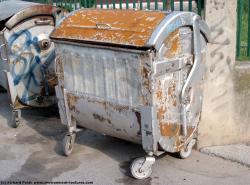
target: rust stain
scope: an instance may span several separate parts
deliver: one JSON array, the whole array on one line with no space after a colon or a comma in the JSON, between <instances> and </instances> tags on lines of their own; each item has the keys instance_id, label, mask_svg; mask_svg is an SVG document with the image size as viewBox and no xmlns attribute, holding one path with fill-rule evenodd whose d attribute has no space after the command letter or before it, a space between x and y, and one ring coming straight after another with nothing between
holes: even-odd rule
<instances>
[{"instance_id":1,"label":"rust stain","mask_svg":"<svg viewBox=\"0 0 250 185\"><path fill-rule=\"evenodd\" d=\"M150 104L147 97L145 96L141 96L141 98L142 104L146 106L150 105Z\"/></svg>"},{"instance_id":2,"label":"rust stain","mask_svg":"<svg viewBox=\"0 0 250 185\"><path fill-rule=\"evenodd\" d=\"M70 110L75 112L79 112L76 108L76 104L79 98L80 97L71 94L67 94L67 99L69 107Z\"/></svg>"},{"instance_id":3,"label":"rust stain","mask_svg":"<svg viewBox=\"0 0 250 185\"><path fill-rule=\"evenodd\" d=\"M42 82L41 83L41 90L40 94L43 96L54 96L55 94L55 87L58 83L56 75L53 73L51 74L49 74L45 76L45 78L46 80ZM46 90L47 88L47 92Z\"/></svg>"},{"instance_id":4,"label":"rust stain","mask_svg":"<svg viewBox=\"0 0 250 185\"><path fill-rule=\"evenodd\" d=\"M110 107L119 112L121 112L125 110L129 110L129 106L123 105L114 104L110 102L105 102L105 106L108 107L106 106Z\"/></svg>"},{"instance_id":5,"label":"rust stain","mask_svg":"<svg viewBox=\"0 0 250 185\"><path fill-rule=\"evenodd\" d=\"M172 96L175 95L176 85L176 83L172 83L168 88L168 95Z\"/></svg>"},{"instance_id":6,"label":"rust stain","mask_svg":"<svg viewBox=\"0 0 250 185\"><path fill-rule=\"evenodd\" d=\"M150 78L150 68L149 70L146 66L142 66L141 70L140 71L142 78L142 87L147 93L149 96L151 93L151 89L150 85L151 87ZM147 95L144 95L140 98L142 98L142 101L143 105L148 106L149 104L149 100Z\"/></svg>"},{"instance_id":7,"label":"rust stain","mask_svg":"<svg viewBox=\"0 0 250 185\"><path fill-rule=\"evenodd\" d=\"M157 111L157 119L160 123L164 118L164 114L165 114L167 109L165 108L167 107L161 106Z\"/></svg>"},{"instance_id":8,"label":"rust stain","mask_svg":"<svg viewBox=\"0 0 250 185\"><path fill-rule=\"evenodd\" d=\"M125 105L121 105L112 103L107 101L103 101L95 99L89 97L85 97L81 96L81 98L85 99L90 103L96 104L97 102L100 106L101 104L105 109L110 108L111 108L116 111L119 112L121 112L126 111L130 109L129 106Z\"/></svg>"},{"instance_id":9,"label":"rust stain","mask_svg":"<svg viewBox=\"0 0 250 185\"><path fill-rule=\"evenodd\" d=\"M162 101L163 97L164 93L163 95L163 91L161 87L161 82L162 81L158 80L157 85L156 96L159 101Z\"/></svg>"},{"instance_id":10,"label":"rust stain","mask_svg":"<svg viewBox=\"0 0 250 185\"><path fill-rule=\"evenodd\" d=\"M162 136L166 136L170 137L177 136L180 134L180 130L181 128L179 124L169 123L160 123L160 127L161 133Z\"/></svg>"},{"instance_id":11,"label":"rust stain","mask_svg":"<svg viewBox=\"0 0 250 185\"><path fill-rule=\"evenodd\" d=\"M181 133L181 126L180 124L170 123L160 123L161 133L162 136L166 137L170 137L175 138L174 148L176 148L176 151L180 151L184 146L184 143L180 135ZM187 129L187 138L191 137L197 130L195 127L192 127L188 126Z\"/></svg>"},{"instance_id":12,"label":"rust stain","mask_svg":"<svg viewBox=\"0 0 250 185\"><path fill-rule=\"evenodd\" d=\"M93 118L99 120L101 122L109 122L107 123L112 124L110 119L106 118L103 118L105 117L96 113L94 113L93 116Z\"/></svg>"},{"instance_id":13,"label":"rust stain","mask_svg":"<svg viewBox=\"0 0 250 185\"><path fill-rule=\"evenodd\" d=\"M15 109L21 109L29 106L23 104L19 98L16 98L16 99L13 106Z\"/></svg>"},{"instance_id":14,"label":"rust stain","mask_svg":"<svg viewBox=\"0 0 250 185\"><path fill-rule=\"evenodd\" d=\"M164 42L167 48L168 48L164 56L167 58L172 58L177 55L181 53L181 50L180 45L181 47L180 40L179 29L178 29L174 31L167 37L167 38Z\"/></svg>"},{"instance_id":15,"label":"rust stain","mask_svg":"<svg viewBox=\"0 0 250 185\"><path fill-rule=\"evenodd\" d=\"M141 126L141 116L140 112L136 111L134 112L135 114L137 119L137 123Z\"/></svg>"},{"instance_id":16,"label":"rust stain","mask_svg":"<svg viewBox=\"0 0 250 185\"><path fill-rule=\"evenodd\" d=\"M149 71L144 65L141 70L141 73L142 77L148 79L149 77Z\"/></svg>"},{"instance_id":17,"label":"rust stain","mask_svg":"<svg viewBox=\"0 0 250 185\"><path fill-rule=\"evenodd\" d=\"M173 81L175 82L172 82L168 88L168 93L169 99L168 97L168 102L174 106L175 108L177 106L177 102L176 91L177 82Z\"/></svg>"},{"instance_id":18,"label":"rust stain","mask_svg":"<svg viewBox=\"0 0 250 185\"><path fill-rule=\"evenodd\" d=\"M139 132L138 130L137 135L141 135L141 113L137 111L134 111L135 115L137 119L137 123L139 124Z\"/></svg>"},{"instance_id":19,"label":"rust stain","mask_svg":"<svg viewBox=\"0 0 250 185\"><path fill-rule=\"evenodd\" d=\"M103 42L117 44L137 46L140 47L145 46L150 37L157 26L165 17L165 14L161 12L147 11L123 10L113 10L97 9L99 10L91 9L81 9L83 10L77 11L63 21L61 25L52 33L51 37L54 38L66 39L82 41L86 41Z\"/></svg>"},{"instance_id":20,"label":"rust stain","mask_svg":"<svg viewBox=\"0 0 250 185\"><path fill-rule=\"evenodd\" d=\"M59 80L64 80L64 76L63 63L61 56L58 56L56 59L56 67L57 71L55 72L57 72L57 76Z\"/></svg>"}]
</instances>

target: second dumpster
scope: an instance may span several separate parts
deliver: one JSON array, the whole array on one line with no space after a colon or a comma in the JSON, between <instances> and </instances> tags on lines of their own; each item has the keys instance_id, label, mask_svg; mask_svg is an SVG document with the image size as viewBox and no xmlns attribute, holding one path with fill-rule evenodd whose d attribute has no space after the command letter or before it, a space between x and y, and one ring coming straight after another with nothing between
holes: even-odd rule
<instances>
[{"instance_id":1,"label":"second dumpster","mask_svg":"<svg viewBox=\"0 0 250 185\"><path fill-rule=\"evenodd\" d=\"M200 118L202 99L202 83L204 68L206 44L210 37L209 29L205 22L195 13L187 12L176 12L168 13L152 11L122 10L96 10L79 10L74 12L68 17L52 32L51 37L55 44L57 57L56 62L56 68L59 84L56 88L62 123L68 125L68 131L63 142L64 154L68 155L72 152L78 126L88 128L104 134L141 144L146 153L145 157L135 159L131 165L131 173L135 178L140 179L149 177L152 171L152 166L155 161L155 157L165 152L178 152L181 158L187 158L191 153L192 148L196 142L197 128Z\"/></svg>"},{"instance_id":2,"label":"second dumpster","mask_svg":"<svg viewBox=\"0 0 250 185\"><path fill-rule=\"evenodd\" d=\"M19 125L21 116L21 108L28 107L47 107L56 104L56 100L54 87L57 83L57 79L54 70L54 64L55 54L54 45L49 38L49 36L53 29L56 23L56 19L63 16L61 10L53 6L21 1L8 1L0 3L0 85L8 91L13 112L11 125L16 128Z\"/></svg>"}]
</instances>

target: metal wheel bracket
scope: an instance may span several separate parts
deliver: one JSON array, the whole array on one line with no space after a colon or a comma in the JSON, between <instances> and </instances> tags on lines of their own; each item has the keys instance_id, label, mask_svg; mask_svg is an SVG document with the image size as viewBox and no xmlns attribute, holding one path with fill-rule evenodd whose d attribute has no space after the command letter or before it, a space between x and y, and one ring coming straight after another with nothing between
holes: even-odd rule
<instances>
[{"instance_id":1,"label":"metal wheel bracket","mask_svg":"<svg viewBox=\"0 0 250 185\"><path fill-rule=\"evenodd\" d=\"M192 150L193 147L196 143L196 141L197 140L193 139L188 143L187 148Z\"/></svg>"},{"instance_id":2,"label":"metal wheel bracket","mask_svg":"<svg viewBox=\"0 0 250 185\"><path fill-rule=\"evenodd\" d=\"M145 160L143 164L140 169L141 173L142 172L152 167L152 166L155 162L155 157L151 156L147 156L146 155Z\"/></svg>"},{"instance_id":3,"label":"metal wheel bracket","mask_svg":"<svg viewBox=\"0 0 250 185\"><path fill-rule=\"evenodd\" d=\"M15 117L16 121L20 121L21 115L21 110L19 109L15 109L14 111L13 109L13 114Z\"/></svg>"}]
</instances>

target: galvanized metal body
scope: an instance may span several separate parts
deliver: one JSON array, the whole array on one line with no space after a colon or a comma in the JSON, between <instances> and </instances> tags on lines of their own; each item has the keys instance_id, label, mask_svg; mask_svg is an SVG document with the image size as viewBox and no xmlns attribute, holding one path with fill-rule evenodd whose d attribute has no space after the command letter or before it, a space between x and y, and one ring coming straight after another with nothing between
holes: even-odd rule
<instances>
[{"instance_id":1,"label":"galvanized metal body","mask_svg":"<svg viewBox=\"0 0 250 185\"><path fill-rule=\"evenodd\" d=\"M148 36L142 38L143 42L134 42L127 37L123 40L119 40L109 32L115 29L113 25L99 28L99 20L104 26L106 23L105 16L105 10L101 10L104 18L97 18L91 28L85 26L86 22L76 21L74 14L65 19L54 31L51 36L56 46L56 69L60 85L56 88L62 122L68 126L70 134L75 131L77 125L119 138L142 144L145 151L151 155L152 151L156 156L160 151L177 152L184 148L195 136L201 110L202 96L202 76L205 64L202 56L205 51L206 41L209 37L209 29L194 13L173 13L162 18L162 13L158 12L160 19L154 26L154 30L146 26L148 21L143 21L138 25L134 24L129 30L129 35L135 35L139 27L146 28L139 34ZM92 29L89 39L84 35L79 34L78 29L87 30ZM87 19L92 10L87 10L85 15L82 10L75 13ZM144 11L140 13L151 19L152 12ZM116 10L117 17L125 12ZM139 11L130 11L131 17ZM116 30L123 32L123 28L117 26ZM63 32L66 25L69 27L67 31ZM104 33L107 37L100 37ZM111 10L106 10L109 15ZM138 23L135 17L134 23Z\"/></svg>"},{"instance_id":2,"label":"galvanized metal body","mask_svg":"<svg viewBox=\"0 0 250 185\"><path fill-rule=\"evenodd\" d=\"M11 103L14 109L21 106L25 105L36 107L45 107L50 106L56 103L54 87L56 85L57 81L54 70L54 63L55 55L54 44L50 41L49 36L54 28L57 14L59 13L56 8L49 5L41 5L33 3L22 2L18 2L15 4L12 2L5 2L0 4L0 9L3 9L7 7L12 10L1 17L4 27L0 33L1 50L0 65L0 85L7 89L8 89L11 99ZM4 14L4 10L1 14Z\"/></svg>"},{"instance_id":3,"label":"galvanized metal body","mask_svg":"<svg viewBox=\"0 0 250 185\"><path fill-rule=\"evenodd\" d=\"M11 0L9 1L1 2L0 9L0 21L6 20L7 19L19 12L26 8L27 8L33 5L37 5L37 3L34 3L22 1L17 1Z\"/></svg>"}]
</instances>

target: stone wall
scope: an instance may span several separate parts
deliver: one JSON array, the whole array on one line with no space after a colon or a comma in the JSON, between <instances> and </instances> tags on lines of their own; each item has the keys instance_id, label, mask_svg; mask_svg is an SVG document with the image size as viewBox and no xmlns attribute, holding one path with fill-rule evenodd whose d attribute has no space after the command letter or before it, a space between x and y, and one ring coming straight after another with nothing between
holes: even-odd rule
<instances>
[{"instance_id":1,"label":"stone wall","mask_svg":"<svg viewBox=\"0 0 250 185\"><path fill-rule=\"evenodd\" d=\"M229 144L250 141L250 70L250 63L245 63L240 65L235 61L236 47L236 39L237 15L236 10L237 4L237 0L206 0L206 12L205 19L211 29L213 41L216 43L208 44L206 60L207 68L205 78L203 111L201 121L199 128L198 144L198 148L206 146Z\"/></svg>"}]
</instances>

